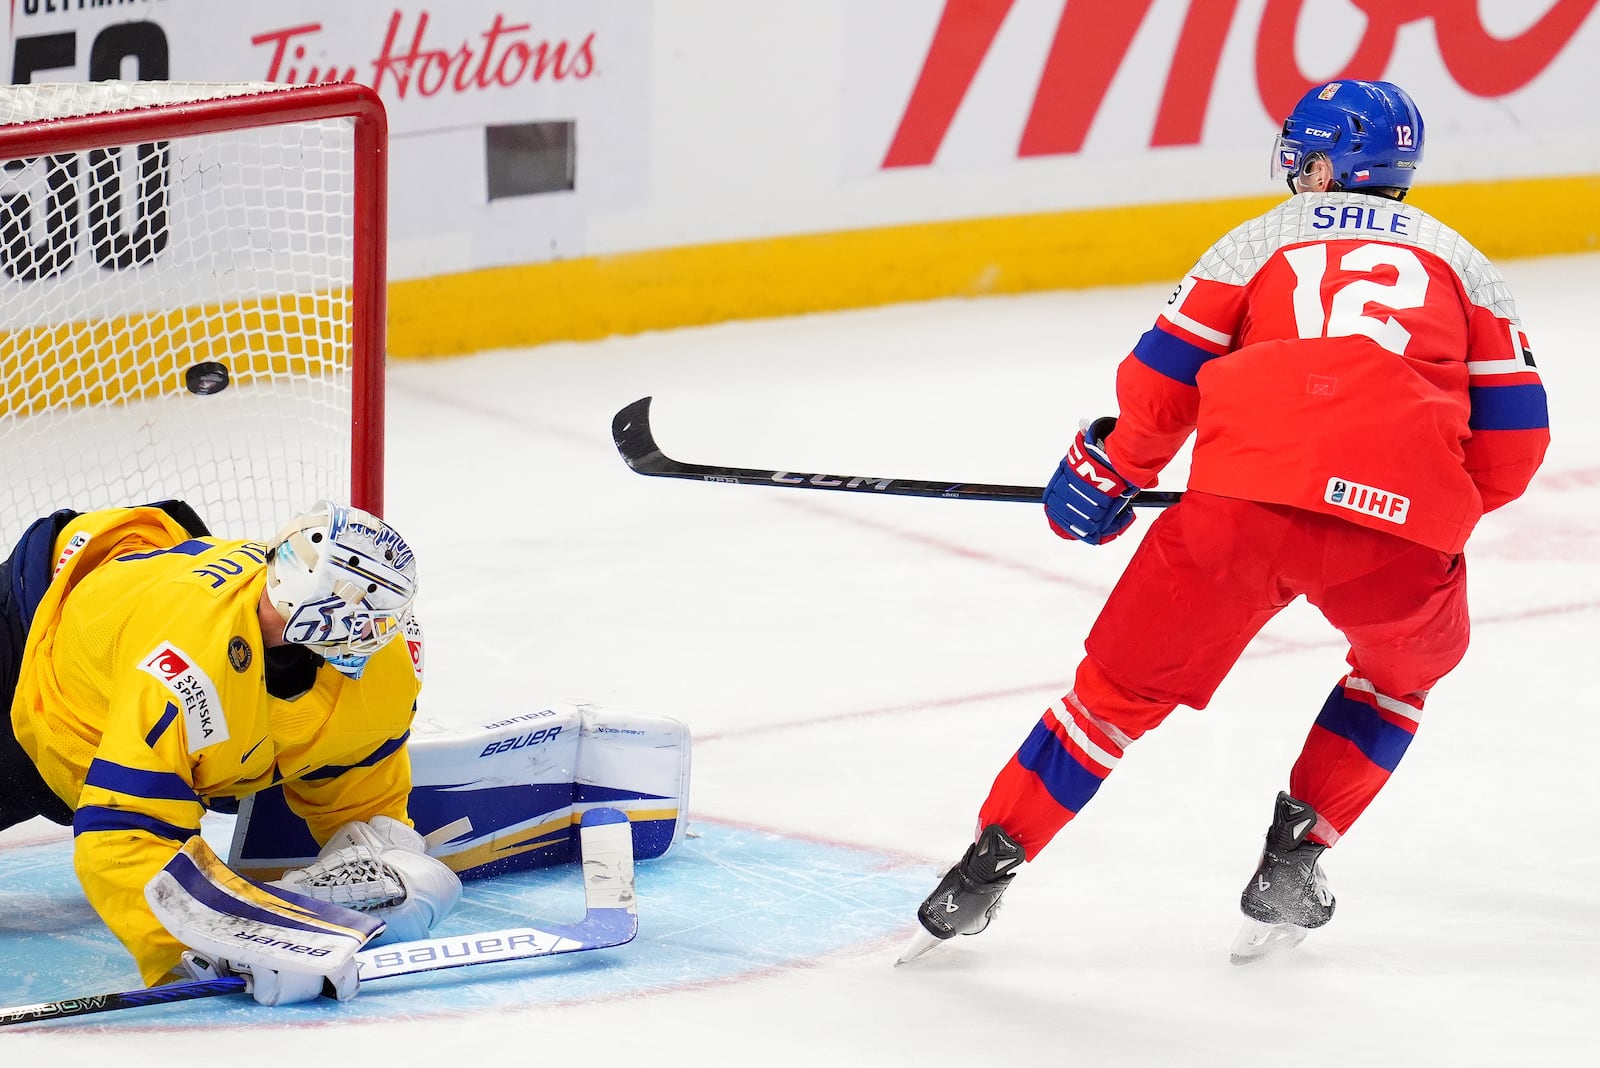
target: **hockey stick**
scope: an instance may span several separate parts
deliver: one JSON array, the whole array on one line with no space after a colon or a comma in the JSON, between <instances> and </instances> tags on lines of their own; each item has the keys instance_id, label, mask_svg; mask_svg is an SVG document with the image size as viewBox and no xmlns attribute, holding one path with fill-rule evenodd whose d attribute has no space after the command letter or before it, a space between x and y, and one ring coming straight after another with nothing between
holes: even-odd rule
<instances>
[{"instance_id":1,"label":"hockey stick","mask_svg":"<svg viewBox=\"0 0 1600 1068\"><path fill-rule=\"evenodd\" d=\"M586 911L579 923L517 928L392 944L355 953L361 982L438 970L616 947L630 942L638 932L634 885L632 831L627 816L613 808L596 808L585 813L580 830ZM0 1010L0 1026L35 1022L247 992L250 986L245 978L236 976L217 979L185 981L143 989L81 997Z\"/></svg>"},{"instance_id":2,"label":"hockey stick","mask_svg":"<svg viewBox=\"0 0 1600 1068\"><path fill-rule=\"evenodd\" d=\"M0 1011L0 1026L37 1022L75 1016L245 992L249 988L242 977L226 977L212 980L197 980L168 984L149 988L34 1004Z\"/></svg>"},{"instance_id":3,"label":"hockey stick","mask_svg":"<svg viewBox=\"0 0 1600 1068\"><path fill-rule=\"evenodd\" d=\"M612 425L614 444L630 469L642 475L679 478L744 485L756 485L989 501L1043 502L1043 487L943 482L863 476L849 476L702 465L678 461L664 454L656 442L648 419L652 397L645 397L627 405L615 415ZM1163 508L1178 503L1182 492L1145 490L1137 492L1131 501L1134 506Z\"/></svg>"}]
</instances>

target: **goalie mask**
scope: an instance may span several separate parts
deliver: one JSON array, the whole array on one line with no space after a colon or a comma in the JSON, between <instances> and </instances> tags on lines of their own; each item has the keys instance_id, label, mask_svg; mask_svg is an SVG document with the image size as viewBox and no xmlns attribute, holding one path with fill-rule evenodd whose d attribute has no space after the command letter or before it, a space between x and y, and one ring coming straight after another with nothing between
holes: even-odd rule
<instances>
[{"instance_id":1,"label":"goalie mask","mask_svg":"<svg viewBox=\"0 0 1600 1068\"><path fill-rule=\"evenodd\" d=\"M311 648L346 676L359 679L369 658L403 631L416 593L414 556L402 537L380 519L360 509L322 501L291 521L271 542L266 567L268 600L286 621L284 640Z\"/></svg>"}]
</instances>

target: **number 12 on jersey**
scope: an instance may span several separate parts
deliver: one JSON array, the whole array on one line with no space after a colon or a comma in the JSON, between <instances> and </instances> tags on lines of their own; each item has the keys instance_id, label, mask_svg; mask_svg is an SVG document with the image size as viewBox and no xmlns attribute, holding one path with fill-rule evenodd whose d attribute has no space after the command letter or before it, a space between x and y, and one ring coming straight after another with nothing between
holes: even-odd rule
<instances>
[{"instance_id":1,"label":"number 12 on jersey","mask_svg":"<svg viewBox=\"0 0 1600 1068\"><path fill-rule=\"evenodd\" d=\"M1283 254L1298 280L1291 298L1299 337L1310 338L1365 335L1396 355L1403 355L1412 335L1396 319L1367 313L1369 304L1393 311L1424 306L1429 281L1428 274L1415 253L1403 247L1378 243L1365 243L1345 253L1338 261L1340 271L1370 273L1380 266L1392 267L1397 274L1393 282L1381 282L1369 277L1352 279L1334 289L1325 312L1323 286L1328 267L1329 247L1320 242L1288 249Z\"/></svg>"}]
</instances>

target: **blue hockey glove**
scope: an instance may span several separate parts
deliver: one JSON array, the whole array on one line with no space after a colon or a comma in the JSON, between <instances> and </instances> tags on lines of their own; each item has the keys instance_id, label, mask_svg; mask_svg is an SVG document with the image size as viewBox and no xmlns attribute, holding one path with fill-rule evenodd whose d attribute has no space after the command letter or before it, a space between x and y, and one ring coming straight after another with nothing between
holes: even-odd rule
<instances>
[{"instance_id":1,"label":"blue hockey glove","mask_svg":"<svg viewBox=\"0 0 1600 1068\"><path fill-rule=\"evenodd\" d=\"M1107 416L1084 424L1044 490L1044 506L1051 528L1060 537L1098 545L1115 539L1133 522L1132 499L1137 490L1117 472L1104 451L1103 444L1116 425L1116 418Z\"/></svg>"}]
</instances>

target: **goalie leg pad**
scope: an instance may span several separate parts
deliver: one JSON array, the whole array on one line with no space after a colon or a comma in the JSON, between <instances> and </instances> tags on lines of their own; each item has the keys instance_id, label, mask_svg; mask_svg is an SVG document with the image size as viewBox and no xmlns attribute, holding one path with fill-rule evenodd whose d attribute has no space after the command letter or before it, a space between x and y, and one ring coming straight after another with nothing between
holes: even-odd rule
<instances>
[{"instance_id":1,"label":"goalie leg pad","mask_svg":"<svg viewBox=\"0 0 1600 1068\"><path fill-rule=\"evenodd\" d=\"M358 950L383 929L382 919L244 878L226 867L198 835L189 839L162 870L147 883L144 895L155 916L178 941L207 957L236 962L246 967L289 971L326 976L340 972Z\"/></svg>"},{"instance_id":2,"label":"goalie leg pad","mask_svg":"<svg viewBox=\"0 0 1600 1068\"><path fill-rule=\"evenodd\" d=\"M416 732L409 745L414 786L408 802L409 816L432 844L427 851L466 880L577 860L577 823L582 813L600 805L622 809L631 821L636 859L647 860L664 855L684 837L688 818L692 739L686 724L669 717L584 704L559 703L467 730L435 735ZM264 880L315 863L320 848L303 821L289 809L279 788L270 788L242 803L228 861L237 869Z\"/></svg>"}]
</instances>

